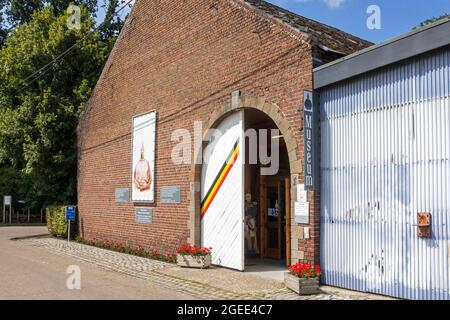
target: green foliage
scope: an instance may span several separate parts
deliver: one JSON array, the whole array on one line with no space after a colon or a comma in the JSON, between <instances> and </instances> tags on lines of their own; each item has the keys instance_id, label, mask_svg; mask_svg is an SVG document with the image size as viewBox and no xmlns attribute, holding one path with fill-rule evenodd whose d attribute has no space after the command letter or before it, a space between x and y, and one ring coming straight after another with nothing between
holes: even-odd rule
<instances>
[{"instance_id":1,"label":"green foliage","mask_svg":"<svg viewBox=\"0 0 450 320\"><path fill-rule=\"evenodd\" d=\"M55 203L74 202L76 195L76 129L78 118L85 106L110 50L109 44L102 41L98 32L92 32L93 21L86 10L83 11L81 30L69 30L66 25L66 16L55 16L50 8L37 12L29 23L18 28L8 37L7 44L0 52L0 63L3 67L0 71L0 163L10 163L32 181L31 188L37 191L36 197L48 199L47 203ZM57 56L69 49L76 43L76 47L67 54L64 60L52 66L50 70L34 81L25 79L53 60Z\"/></svg>"},{"instance_id":2,"label":"green foliage","mask_svg":"<svg viewBox=\"0 0 450 320\"><path fill-rule=\"evenodd\" d=\"M50 233L51 234L57 237L67 237L67 223L65 219L65 206L53 206L46 208L46 216L47 226ZM71 232L72 234L72 229Z\"/></svg>"},{"instance_id":3,"label":"green foliage","mask_svg":"<svg viewBox=\"0 0 450 320\"><path fill-rule=\"evenodd\" d=\"M19 179L20 181L19 173L13 167L9 166L0 166L0 208L4 207L3 206L3 195L12 195L14 199L15 197L15 192L17 189Z\"/></svg>"},{"instance_id":4,"label":"green foliage","mask_svg":"<svg viewBox=\"0 0 450 320\"><path fill-rule=\"evenodd\" d=\"M0 12L5 12L9 23L19 22L21 24L8 33L5 44L2 48L0 33L0 191L5 190L35 205L44 205L76 202L76 183L77 163L76 130L79 117L85 107L113 45L122 22L116 19L99 30L95 30L95 16L96 0L12 1L0 0L0 4L7 4ZM76 4L83 4L81 15L81 30L68 29L66 7L72 2ZM110 17L123 0L110 0L107 6ZM63 53L63 58L51 63Z\"/></svg>"},{"instance_id":5,"label":"green foliage","mask_svg":"<svg viewBox=\"0 0 450 320\"><path fill-rule=\"evenodd\" d=\"M450 14L447 14L447 13L437 17L433 17L426 20L422 22L417 26L412 29L415 29L420 28L428 25L443 19L450 17Z\"/></svg>"},{"instance_id":6,"label":"green foliage","mask_svg":"<svg viewBox=\"0 0 450 320\"><path fill-rule=\"evenodd\" d=\"M26 203L25 208L29 208L33 211L39 211L41 207L42 200L35 196L37 192L33 187L34 185L30 177L24 174L19 170L12 166L8 165L0 166L0 208L3 204L3 195L11 195L14 200L23 199L31 199Z\"/></svg>"},{"instance_id":7,"label":"green foliage","mask_svg":"<svg viewBox=\"0 0 450 320\"><path fill-rule=\"evenodd\" d=\"M92 17L97 18L97 12L99 8L99 0L0 0L0 47L3 45L8 34L14 27L31 21L35 13L42 10L46 7L52 8L54 16L63 15L66 11L70 4L81 6L88 10ZM112 36L116 36L122 27L124 21L119 17L113 17L114 12L128 1L124 0L105 0L101 6L105 10L104 26L101 31L104 39L108 39Z\"/></svg>"},{"instance_id":8,"label":"green foliage","mask_svg":"<svg viewBox=\"0 0 450 320\"><path fill-rule=\"evenodd\" d=\"M70 4L73 4L83 6L88 9L91 13L95 13L97 6L97 0L0 0L0 4L2 4L3 12L7 17L7 21L12 25L27 23L31 21L34 13L43 9L47 6L52 8L55 15L62 15L67 9Z\"/></svg>"},{"instance_id":9,"label":"green foliage","mask_svg":"<svg viewBox=\"0 0 450 320\"><path fill-rule=\"evenodd\" d=\"M14 23L20 22L24 23L30 21L32 14L34 11L42 9L44 4L42 0L12 0L8 1L3 1L8 4L5 11L9 18L9 22Z\"/></svg>"}]
</instances>

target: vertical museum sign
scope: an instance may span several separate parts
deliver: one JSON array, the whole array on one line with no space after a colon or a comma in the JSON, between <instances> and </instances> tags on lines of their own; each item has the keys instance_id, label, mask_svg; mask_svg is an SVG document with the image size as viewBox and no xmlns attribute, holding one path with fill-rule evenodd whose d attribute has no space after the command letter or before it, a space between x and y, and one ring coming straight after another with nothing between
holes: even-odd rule
<instances>
[{"instance_id":1,"label":"vertical museum sign","mask_svg":"<svg viewBox=\"0 0 450 320\"><path fill-rule=\"evenodd\" d=\"M305 190L317 190L319 187L319 178L320 174L319 169L319 126L319 116L318 107L315 103L317 99L312 91L304 91L304 105L303 109L304 115L304 125L303 129L304 133L304 162L305 184Z\"/></svg>"},{"instance_id":2,"label":"vertical museum sign","mask_svg":"<svg viewBox=\"0 0 450 320\"><path fill-rule=\"evenodd\" d=\"M133 118L132 133L132 201L136 203L154 203L155 159L156 135L156 111L150 111L150 112L137 116Z\"/></svg>"}]
</instances>

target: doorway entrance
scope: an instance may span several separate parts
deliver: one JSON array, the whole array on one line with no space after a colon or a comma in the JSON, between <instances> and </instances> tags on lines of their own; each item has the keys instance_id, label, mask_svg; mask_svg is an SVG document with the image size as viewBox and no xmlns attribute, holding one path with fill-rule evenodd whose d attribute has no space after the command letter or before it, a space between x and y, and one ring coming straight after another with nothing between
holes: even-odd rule
<instances>
[{"instance_id":1,"label":"doorway entrance","mask_svg":"<svg viewBox=\"0 0 450 320\"><path fill-rule=\"evenodd\" d=\"M259 139L267 140L267 144L258 140L257 153L271 155L277 148L278 156L278 165L277 170L268 175L262 170L269 165L263 164L260 157L255 165L247 156L245 169L245 190L246 194L245 217L245 264L246 270L256 267L269 267L275 270L283 269L290 264L290 169L287 148L282 133L272 130L278 130L276 124L266 115L260 111L248 108L245 112L245 127L247 131L252 129L259 133L266 130L268 139L263 138L258 134ZM251 152L251 144L247 143L247 155Z\"/></svg>"},{"instance_id":2,"label":"doorway entrance","mask_svg":"<svg viewBox=\"0 0 450 320\"><path fill-rule=\"evenodd\" d=\"M214 127L221 135L214 136L204 148L205 160L202 166L200 191L201 199L200 207L201 217L201 245L213 248L212 254L213 264L242 271L255 268L284 269L290 261L290 167L287 149L283 136L276 125L268 115L256 109L243 109L232 113Z\"/></svg>"}]
</instances>

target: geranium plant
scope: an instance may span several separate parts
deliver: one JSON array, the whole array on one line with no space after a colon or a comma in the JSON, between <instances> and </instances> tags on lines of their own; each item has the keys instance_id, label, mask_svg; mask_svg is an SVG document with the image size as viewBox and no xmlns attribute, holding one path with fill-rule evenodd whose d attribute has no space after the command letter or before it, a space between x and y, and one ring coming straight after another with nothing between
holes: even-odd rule
<instances>
[{"instance_id":1,"label":"geranium plant","mask_svg":"<svg viewBox=\"0 0 450 320\"><path fill-rule=\"evenodd\" d=\"M211 252L212 248L202 247L204 246L199 247L196 245L191 246L187 245L183 245L178 249L177 254L184 256L206 256L211 254Z\"/></svg>"},{"instance_id":2,"label":"geranium plant","mask_svg":"<svg viewBox=\"0 0 450 320\"><path fill-rule=\"evenodd\" d=\"M135 247L122 243L118 241L113 241L93 239L88 239L78 238L77 242L88 245L119 252L138 256L151 259L164 261L172 263L176 263L176 255L172 253L161 253L154 248L149 248L147 249L141 246Z\"/></svg>"},{"instance_id":3,"label":"geranium plant","mask_svg":"<svg viewBox=\"0 0 450 320\"><path fill-rule=\"evenodd\" d=\"M289 273L299 278L309 279L310 278L319 278L321 274L320 266L317 265L317 266L309 264L303 264L299 262L297 262L297 263L289 267Z\"/></svg>"}]
</instances>

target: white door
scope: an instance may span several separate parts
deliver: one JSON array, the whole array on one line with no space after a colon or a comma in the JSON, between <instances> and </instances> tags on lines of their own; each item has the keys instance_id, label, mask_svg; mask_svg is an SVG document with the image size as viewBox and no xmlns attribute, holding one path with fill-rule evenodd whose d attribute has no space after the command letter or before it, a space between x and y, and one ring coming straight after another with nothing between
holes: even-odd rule
<instances>
[{"instance_id":1,"label":"white door","mask_svg":"<svg viewBox=\"0 0 450 320\"><path fill-rule=\"evenodd\" d=\"M213 264L242 271L244 270L244 169L245 150L244 127L244 114L242 110L226 117L213 133L209 143L204 150L202 172L201 188L202 246L212 247L212 254Z\"/></svg>"}]
</instances>

